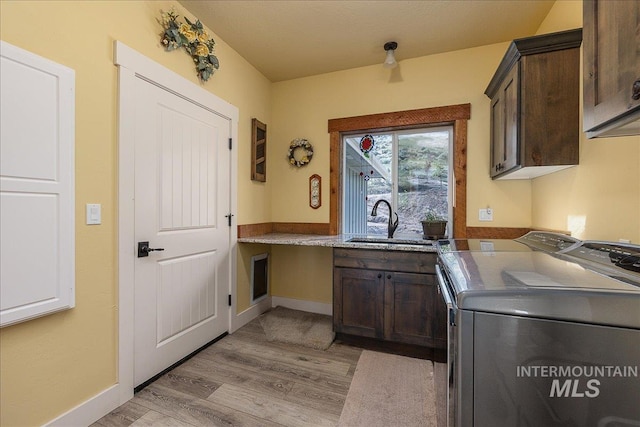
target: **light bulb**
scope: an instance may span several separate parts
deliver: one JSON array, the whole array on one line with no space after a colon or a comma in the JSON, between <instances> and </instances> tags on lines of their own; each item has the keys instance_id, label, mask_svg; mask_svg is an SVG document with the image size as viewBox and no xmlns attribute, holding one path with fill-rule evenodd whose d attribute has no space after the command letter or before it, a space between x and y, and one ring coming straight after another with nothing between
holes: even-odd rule
<instances>
[{"instance_id":1,"label":"light bulb","mask_svg":"<svg viewBox=\"0 0 640 427\"><path fill-rule=\"evenodd\" d=\"M397 64L394 54L395 49L396 49L398 44L395 42L388 42L384 44L384 49L386 52L386 56L385 60L383 64L384 68L390 68L388 69L394 68L398 65Z\"/></svg>"},{"instance_id":2,"label":"light bulb","mask_svg":"<svg viewBox=\"0 0 640 427\"><path fill-rule=\"evenodd\" d=\"M394 51L392 50L388 50L387 53L386 58L383 64L384 68L395 68L397 65L397 63L394 56Z\"/></svg>"}]
</instances>

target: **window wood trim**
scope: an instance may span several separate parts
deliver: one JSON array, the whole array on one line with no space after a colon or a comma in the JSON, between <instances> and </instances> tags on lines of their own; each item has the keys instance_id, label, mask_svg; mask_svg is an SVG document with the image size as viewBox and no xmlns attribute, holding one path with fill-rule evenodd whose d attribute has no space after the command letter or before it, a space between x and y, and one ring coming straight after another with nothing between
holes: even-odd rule
<instances>
[{"instance_id":1,"label":"window wood trim","mask_svg":"<svg viewBox=\"0 0 640 427\"><path fill-rule=\"evenodd\" d=\"M342 173L342 134L361 131L383 131L447 125L453 126L453 138L455 190L455 205L453 209L454 237L463 238L467 236L466 215L466 180L467 122L470 118L471 104L460 104L448 106L419 109L334 119L328 120L328 129L330 136L330 213L329 234L336 235L340 232L342 189L340 184Z\"/></svg>"}]
</instances>

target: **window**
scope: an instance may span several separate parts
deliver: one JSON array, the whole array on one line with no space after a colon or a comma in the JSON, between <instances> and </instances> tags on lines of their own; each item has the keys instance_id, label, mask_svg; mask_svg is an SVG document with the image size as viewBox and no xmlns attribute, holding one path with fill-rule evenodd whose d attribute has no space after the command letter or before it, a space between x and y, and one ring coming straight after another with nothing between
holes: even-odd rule
<instances>
[{"instance_id":1,"label":"window","mask_svg":"<svg viewBox=\"0 0 640 427\"><path fill-rule=\"evenodd\" d=\"M435 126L451 126L453 144L452 195L454 196L452 206L452 220L449 232L453 233L453 237L462 238L468 237L468 228L466 222L466 185L467 133L468 121L471 116L471 104L460 104L427 108L330 119L328 121L328 129L330 136L330 166L329 217L328 232L332 235L336 235L342 232L343 212L343 144L343 135L353 134L367 130L381 131L390 129L394 130Z\"/></svg>"},{"instance_id":2,"label":"window","mask_svg":"<svg viewBox=\"0 0 640 427\"><path fill-rule=\"evenodd\" d=\"M447 126L387 132L361 132L357 134L343 135L342 229L342 233L374 234L387 235L388 209L381 205L375 218L370 215L374 204L381 199L388 201L399 218L399 225L395 235L422 235L421 221L429 210L448 220L449 225L453 224L451 202L453 189L452 174L453 126ZM373 140L373 146L368 145Z\"/></svg>"}]
</instances>

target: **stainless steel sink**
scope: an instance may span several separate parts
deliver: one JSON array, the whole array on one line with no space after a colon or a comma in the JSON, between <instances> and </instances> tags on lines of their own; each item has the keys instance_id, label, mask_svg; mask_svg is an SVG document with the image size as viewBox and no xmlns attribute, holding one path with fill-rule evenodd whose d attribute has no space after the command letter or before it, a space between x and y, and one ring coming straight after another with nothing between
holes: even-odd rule
<instances>
[{"instance_id":1,"label":"stainless steel sink","mask_svg":"<svg viewBox=\"0 0 640 427\"><path fill-rule=\"evenodd\" d=\"M348 242L357 243L385 244L413 245L428 246L432 246L435 241L429 240L408 239L396 238L367 237L355 237L348 240Z\"/></svg>"}]
</instances>

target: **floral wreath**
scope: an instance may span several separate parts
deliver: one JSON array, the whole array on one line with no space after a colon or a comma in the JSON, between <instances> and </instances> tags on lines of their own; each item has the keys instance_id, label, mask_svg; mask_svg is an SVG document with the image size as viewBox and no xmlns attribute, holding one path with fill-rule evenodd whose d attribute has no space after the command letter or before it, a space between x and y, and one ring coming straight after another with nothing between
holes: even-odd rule
<instances>
[{"instance_id":1,"label":"floral wreath","mask_svg":"<svg viewBox=\"0 0 640 427\"><path fill-rule=\"evenodd\" d=\"M291 143L288 152L289 163L295 166L300 167L310 163L313 155L313 148L311 144L305 139L294 139ZM295 152L299 149L305 150L303 155L298 161L295 157Z\"/></svg>"},{"instance_id":2,"label":"floral wreath","mask_svg":"<svg viewBox=\"0 0 640 427\"><path fill-rule=\"evenodd\" d=\"M214 72L219 69L219 62L214 53L215 40L211 39L199 19L194 23L184 16L185 23L179 24L177 21L178 16L172 6L170 11L161 13L162 20L161 23L164 28L161 38L161 42L167 51L171 51L183 47L187 53L191 56L196 65L196 73L202 81L207 81Z\"/></svg>"}]
</instances>

